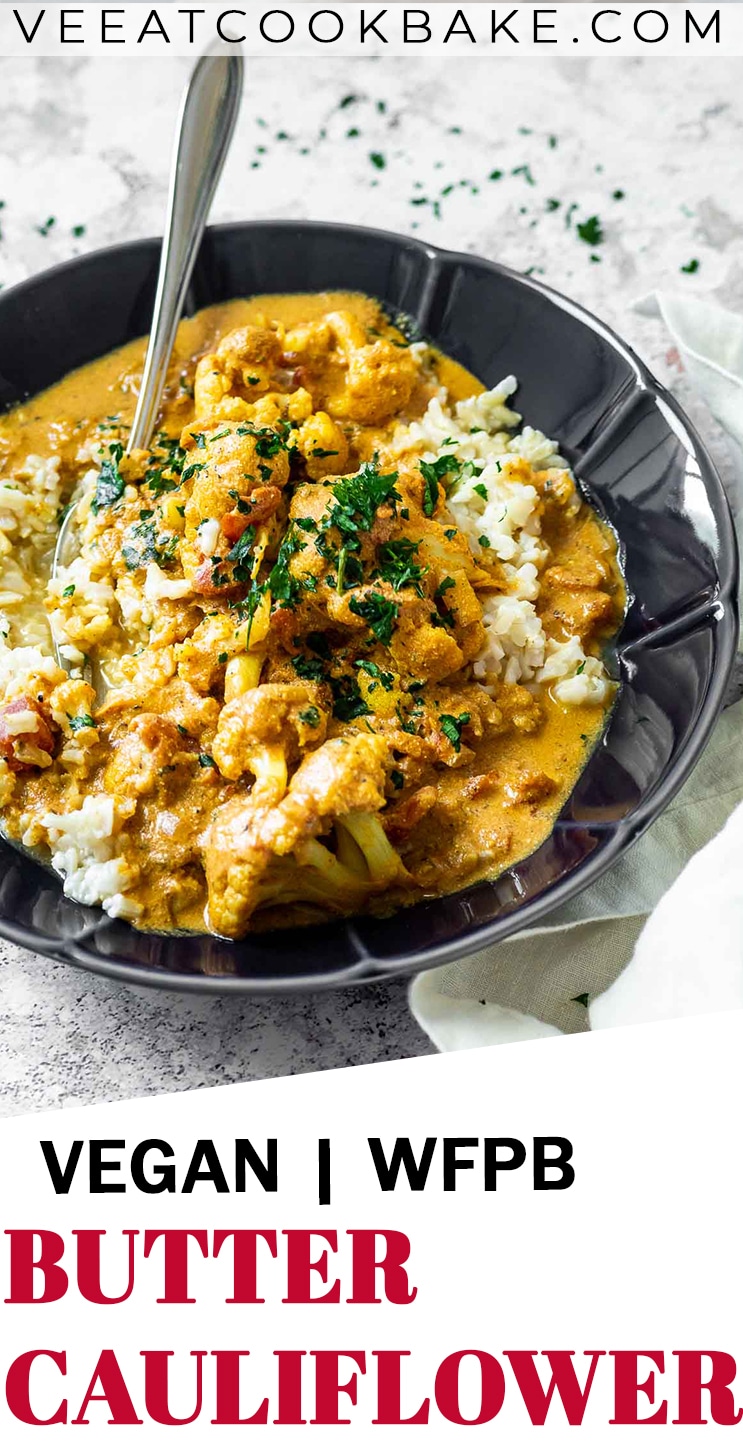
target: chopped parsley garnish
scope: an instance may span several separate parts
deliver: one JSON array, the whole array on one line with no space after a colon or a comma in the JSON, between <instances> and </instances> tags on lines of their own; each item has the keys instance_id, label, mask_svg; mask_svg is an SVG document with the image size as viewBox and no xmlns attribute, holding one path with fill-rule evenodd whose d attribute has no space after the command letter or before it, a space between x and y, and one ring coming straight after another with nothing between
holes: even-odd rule
<instances>
[{"instance_id":1,"label":"chopped parsley garnish","mask_svg":"<svg viewBox=\"0 0 743 1445\"><path fill-rule=\"evenodd\" d=\"M386 166L386 158L381 152L371 152L369 156L369 160L374 167L379 170L383 170Z\"/></svg>"},{"instance_id":2,"label":"chopped parsley garnish","mask_svg":"<svg viewBox=\"0 0 743 1445\"><path fill-rule=\"evenodd\" d=\"M75 584L68 584L63 590L61 594L63 598L67 598L73 596L75 592Z\"/></svg>"},{"instance_id":3,"label":"chopped parsley garnish","mask_svg":"<svg viewBox=\"0 0 743 1445\"><path fill-rule=\"evenodd\" d=\"M338 454L337 450L328 450L318 446L312 449L310 455L315 458L324 458L332 456L337 456Z\"/></svg>"},{"instance_id":4,"label":"chopped parsley garnish","mask_svg":"<svg viewBox=\"0 0 743 1445\"><path fill-rule=\"evenodd\" d=\"M446 591L456 586L454 579L449 576L445 576L438 585L433 596L437 599L442 598Z\"/></svg>"},{"instance_id":5,"label":"chopped parsley garnish","mask_svg":"<svg viewBox=\"0 0 743 1445\"><path fill-rule=\"evenodd\" d=\"M314 706L311 706L299 712L298 717L306 726L314 728L319 724L320 718L320 714L318 708Z\"/></svg>"},{"instance_id":6,"label":"chopped parsley garnish","mask_svg":"<svg viewBox=\"0 0 743 1445\"><path fill-rule=\"evenodd\" d=\"M218 662L221 666L228 662L228 653L223 652L218 655Z\"/></svg>"},{"instance_id":7,"label":"chopped parsley garnish","mask_svg":"<svg viewBox=\"0 0 743 1445\"><path fill-rule=\"evenodd\" d=\"M333 695L333 714L339 721L348 722L360 717L372 715L372 711L363 699L358 684L354 678L344 675L338 678L330 678L330 684Z\"/></svg>"},{"instance_id":8,"label":"chopped parsley garnish","mask_svg":"<svg viewBox=\"0 0 743 1445\"><path fill-rule=\"evenodd\" d=\"M374 636L385 646L389 645L399 612L399 605L374 591L361 598L354 596L350 599L349 606L352 612L365 620Z\"/></svg>"},{"instance_id":9,"label":"chopped parsley garnish","mask_svg":"<svg viewBox=\"0 0 743 1445\"><path fill-rule=\"evenodd\" d=\"M481 464L470 461L463 462L452 454L444 453L432 463L420 461L419 467L424 483L422 506L424 514L429 518L434 515L438 501L440 483L444 484L449 492L464 476L479 475L483 468Z\"/></svg>"},{"instance_id":10,"label":"chopped parsley garnish","mask_svg":"<svg viewBox=\"0 0 743 1445\"><path fill-rule=\"evenodd\" d=\"M419 547L419 543L405 538L384 542L378 550L379 574L381 579L391 584L397 592L406 587L413 587L419 597L423 595L421 581L424 569L414 559Z\"/></svg>"},{"instance_id":11,"label":"chopped parsley garnish","mask_svg":"<svg viewBox=\"0 0 743 1445\"><path fill-rule=\"evenodd\" d=\"M181 736L186 737L190 737L189 733L185 726L179 723L180 724L176 724L177 730Z\"/></svg>"},{"instance_id":12,"label":"chopped parsley garnish","mask_svg":"<svg viewBox=\"0 0 743 1445\"><path fill-rule=\"evenodd\" d=\"M695 274L700 268L700 262L697 258L693 258L687 263L680 267L681 272L687 274Z\"/></svg>"},{"instance_id":13,"label":"chopped parsley garnish","mask_svg":"<svg viewBox=\"0 0 743 1445\"><path fill-rule=\"evenodd\" d=\"M383 503L391 503L394 508L401 498L395 487L398 477L398 472L383 474L379 472L377 458L364 463L356 475L340 479L334 484L333 499L322 528L335 527L347 538L354 536L360 530L369 531L373 525L377 510Z\"/></svg>"},{"instance_id":14,"label":"chopped parsley garnish","mask_svg":"<svg viewBox=\"0 0 743 1445\"><path fill-rule=\"evenodd\" d=\"M313 681L322 681L325 676L323 662L318 659L312 659L301 656L292 658L292 664L298 677L304 680Z\"/></svg>"},{"instance_id":15,"label":"chopped parsley garnish","mask_svg":"<svg viewBox=\"0 0 743 1445\"><path fill-rule=\"evenodd\" d=\"M317 531L317 523L313 518L309 517L295 519L295 525L303 531L311 533Z\"/></svg>"},{"instance_id":16,"label":"chopped parsley garnish","mask_svg":"<svg viewBox=\"0 0 743 1445\"><path fill-rule=\"evenodd\" d=\"M404 787L405 779L403 774L398 770L392 769L390 773L390 780L397 791Z\"/></svg>"},{"instance_id":17,"label":"chopped parsley garnish","mask_svg":"<svg viewBox=\"0 0 743 1445\"><path fill-rule=\"evenodd\" d=\"M203 768L209 767L210 768L216 768L216 764L212 756L207 753L201 753L198 757L199 766Z\"/></svg>"},{"instance_id":18,"label":"chopped parsley garnish","mask_svg":"<svg viewBox=\"0 0 743 1445\"><path fill-rule=\"evenodd\" d=\"M67 715L71 731L75 733L80 730L90 728L94 728L95 724L93 718L87 713L74 716Z\"/></svg>"},{"instance_id":19,"label":"chopped parsley garnish","mask_svg":"<svg viewBox=\"0 0 743 1445\"><path fill-rule=\"evenodd\" d=\"M156 498L178 489L181 483L183 468L186 456L177 439L168 437L166 433L159 433L158 446L151 454L151 463L145 474L144 483ZM204 465L195 462L186 470L189 477Z\"/></svg>"},{"instance_id":20,"label":"chopped parsley garnish","mask_svg":"<svg viewBox=\"0 0 743 1445\"><path fill-rule=\"evenodd\" d=\"M360 671L364 672L376 682L380 683L384 690L389 691L393 690L394 680L394 676L391 672L384 671L373 661L365 659L359 659L354 662L354 666Z\"/></svg>"},{"instance_id":21,"label":"chopped parsley garnish","mask_svg":"<svg viewBox=\"0 0 743 1445\"><path fill-rule=\"evenodd\" d=\"M264 459L274 458L285 445L285 440L279 432L270 427L257 427L247 424L241 424L236 429L236 435L241 436L250 436L255 440L256 444L255 448L257 456ZM229 431L218 435L229 435ZM219 439L215 437L210 440Z\"/></svg>"},{"instance_id":22,"label":"chopped parsley garnish","mask_svg":"<svg viewBox=\"0 0 743 1445\"><path fill-rule=\"evenodd\" d=\"M529 186L534 186L536 184L530 168L528 164L524 164L513 168L511 174L515 176L518 175L522 175Z\"/></svg>"},{"instance_id":23,"label":"chopped parsley garnish","mask_svg":"<svg viewBox=\"0 0 743 1445\"><path fill-rule=\"evenodd\" d=\"M109 456L102 464L97 478L95 494L91 502L91 510L97 515L102 507L112 505L121 499L125 486L125 481L119 470L118 464L123 456L123 445L117 441L108 445Z\"/></svg>"},{"instance_id":24,"label":"chopped parsley garnish","mask_svg":"<svg viewBox=\"0 0 743 1445\"><path fill-rule=\"evenodd\" d=\"M447 540L453 540L457 537L457 532L456 528L449 528L444 530L444 535Z\"/></svg>"},{"instance_id":25,"label":"chopped parsley garnish","mask_svg":"<svg viewBox=\"0 0 743 1445\"><path fill-rule=\"evenodd\" d=\"M463 712L457 717L448 714L440 715L439 722L442 732L453 746L456 753L460 753L461 745L461 734L464 727L470 720L470 713Z\"/></svg>"},{"instance_id":26,"label":"chopped parsley garnish","mask_svg":"<svg viewBox=\"0 0 743 1445\"><path fill-rule=\"evenodd\" d=\"M174 561L178 538L175 533L158 535L154 520L139 521L129 529L129 536L134 540L123 544L121 551L128 570L136 570L154 561L161 568L167 568Z\"/></svg>"},{"instance_id":27,"label":"chopped parsley garnish","mask_svg":"<svg viewBox=\"0 0 743 1445\"><path fill-rule=\"evenodd\" d=\"M306 546L298 537L294 528L290 526L287 530L280 545L276 560L269 576L268 583L273 601L281 603L285 606L292 607L296 600L299 588L298 580L289 572L289 562L291 557Z\"/></svg>"},{"instance_id":28,"label":"chopped parsley garnish","mask_svg":"<svg viewBox=\"0 0 743 1445\"><path fill-rule=\"evenodd\" d=\"M479 545L486 550L491 547L491 541L485 534L481 534L478 538Z\"/></svg>"},{"instance_id":29,"label":"chopped parsley garnish","mask_svg":"<svg viewBox=\"0 0 743 1445\"><path fill-rule=\"evenodd\" d=\"M473 485L473 491L477 494L484 500L488 500L488 493L485 484L480 482Z\"/></svg>"},{"instance_id":30,"label":"chopped parsley garnish","mask_svg":"<svg viewBox=\"0 0 743 1445\"><path fill-rule=\"evenodd\" d=\"M227 554L227 561L234 563L234 575L236 580L243 582L250 580L251 568L251 552L256 534L255 526L249 525Z\"/></svg>"},{"instance_id":31,"label":"chopped parsley garnish","mask_svg":"<svg viewBox=\"0 0 743 1445\"><path fill-rule=\"evenodd\" d=\"M579 237L587 244L594 247L602 243L604 235L601 223L598 217L595 215L582 222L577 223L576 230Z\"/></svg>"}]
</instances>

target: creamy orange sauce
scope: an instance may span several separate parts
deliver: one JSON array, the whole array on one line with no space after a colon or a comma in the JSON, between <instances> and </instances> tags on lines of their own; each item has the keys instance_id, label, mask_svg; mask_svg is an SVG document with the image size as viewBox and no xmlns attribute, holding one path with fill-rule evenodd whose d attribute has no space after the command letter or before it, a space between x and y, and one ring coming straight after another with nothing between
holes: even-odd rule
<instances>
[{"instance_id":1,"label":"creamy orange sauce","mask_svg":"<svg viewBox=\"0 0 743 1445\"><path fill-rule=\"evenodd\" d=\"M3 823L13 836L28 834L29 820L79 807L83 797L109 791L121 804L119 848L136 876L137 926L204 930L209 874L211 928L229 935L352 911L382 911L496 875L546 839L602 728L610 704L564 706L549 687L493 686L474 732L472 656L461 613L446 610L447 591L434 593L430 565L417 585L429 608L441 610L436 632L457 637L462 665L419 683L425 651L408 665L400 639L408 593L385 593L397 625L389 641L357 628L353 586L340 585L337 536L330 528L332 562L317 561L315 592L304 584L317 530L298 530L296 497L324 494L332 508L332 485L378 454L382 472L400 466L400 495L388 531L418 547L445 521L443 492L433 517L423 515L417 458L396 463L391 447L395 427L421 417L436 386L445 386L450 404L483 391L479 381L441 353L410 383L406 340L371 299L350 293L264 296L212 306L180 324L159 426L172 440L182 435L186 463L203 469L158 497L144 493L151 458L120 463L127 490L96 534L97 555L106 555L117 586L131 576L120 555L144 510L176 538L164 577L196 577L195 593L160 601L142 653L115 630L100 650L114 659L115 685L103 704L90 697L91 736L78 729L86 758L76 766L19 767ZM318 608L327 590L329 658L306 683L313 696L294 712L322 715L319 728L294 720L287 774L265 806L279 807L299 763L326 742L385 737L389 749L383 807L376 812L402 865L381 887L364 876L356 894L290 882L263 889L259 906L224 904L225 890L249 886L222 835L208 832L219 809L235 810L255 796L254 773L228 750L258 746L226 734L226 705L237 709L239 657L251 656L250 686L297 687L297 660L319 661L306 636L316 637ZM65 493L79 482L81 442L126 437L141 375L145 343L141 338L78 371L0 419L0 472L9 476L28 454L59 456ZM580 625L587 654L597 654L619 624L625 598L613 537L587 505L554 506L546 490L541 525L551 555L537 608L548 637L563 638ZM232 539L260 493L281 493L265 528L266 550L254 573L268 585L281 541L292 528L301 542L286 568L296 600L285 607L273 594L267 632L246 637L239 582L205 592L197 545L206 496L218 523L231 506ZM265 427L274 395L276 415L305 390L310 410L289 439L324 415L339 447L306 444L303 457L264 457L251 434L249 460L241 461L240 425ZM342 823L346 794L338 787L339 826L322 807L295 854L309 878L309 847L318 843L351 874L363 875L364 859ZM339 716L329 680L334 667L357 684L367 711L350 719ZM413 757L395 719L415 719L418 697L425 700L425 746ZM503 584L486 556L461 586L481 598ZM243 361L196 366L234 332L245 335ZM355 583L366 602L381 544L364 536L357 557L366 573ZM327 342L327 316L346 315L364 339ZM441 717L466 717L456 749L436 728ZM283 355L265 362L254 335L279 333ZM356 363L361 377L366 353L380 374L354 391L349 378ZM403 402L386 413L374 390L398 386ZM227 641L199 642L209 624ZM225 502L226 475L242 481ZM376 685L366 663L393 681ZM134 757L130 739L136 723L141 746ZM352 801L347 810L352 818L367 806ZM342 445L343 466L331 469ZM587 597L600 604L585 613Z\"/></svg>"}]
</instances>

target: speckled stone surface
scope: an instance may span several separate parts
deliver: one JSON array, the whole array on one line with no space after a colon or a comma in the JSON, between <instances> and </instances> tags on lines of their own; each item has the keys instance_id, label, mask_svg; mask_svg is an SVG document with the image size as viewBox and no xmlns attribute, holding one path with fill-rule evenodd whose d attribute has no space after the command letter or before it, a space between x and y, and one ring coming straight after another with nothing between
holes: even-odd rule
<instances>
[{"instance_id":1,"label":"speckled stone surface","mask_svg":"<svg viewBox=\"0 0 743 1445\"><path fill-rule=\"evenodd\" d=\"M730 465L718 429L690 392L660 322L633 312L632 302L657 287L709 294L743 311L743 189L740 184L743 108L739 61L732 59L338 59L250 60L240 127L214 206L214 219L300 216L380 225L534 270L620 330L688 407L725 473ZM0 943L0 1115L400 1057L428 1051L429 1045L408 1014L404 984L301 999L252 1001L190 999L122 988ZM160 230L173 121L189 61L0 60L0 282L7 285L82 250Z\"/></svg>"}]
</instances>

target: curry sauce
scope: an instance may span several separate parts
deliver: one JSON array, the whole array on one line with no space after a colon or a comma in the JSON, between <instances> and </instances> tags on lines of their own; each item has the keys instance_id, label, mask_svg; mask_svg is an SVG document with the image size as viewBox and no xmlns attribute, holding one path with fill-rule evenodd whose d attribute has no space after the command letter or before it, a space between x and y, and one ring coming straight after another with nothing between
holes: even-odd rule
<instances>
[{"instance_id":1,"label":"curry sauce","mask_svg":"<svg viewBox=\"0 0 743 1445\"><path fill-rule=\"evenodd\" d=\"M70 895L147 929L209 930L225 937L357 912L382 912L496 875L546 839L604 724L614 693L600 655L623 615L624 593L614 536L582 498L555 446L510 409L511 380L490 392L451 359L405 334L375 301L353 293L243 299L208 308L180 325L155 439L146 452L124 452L141 376L145 342L138 340L76 372L0 420L0 807L8 835L48 852ZM60 515L72 498L79 553L52 578L51 561Z\"/></svg>"}]
</instances>

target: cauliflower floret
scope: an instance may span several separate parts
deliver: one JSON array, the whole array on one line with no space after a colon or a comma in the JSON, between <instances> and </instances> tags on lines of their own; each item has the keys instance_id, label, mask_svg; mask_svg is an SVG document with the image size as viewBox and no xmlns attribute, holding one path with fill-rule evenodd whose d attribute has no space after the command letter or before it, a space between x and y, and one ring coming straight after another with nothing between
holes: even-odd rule
<instances>
[{"instance_id":1,"label":"cauliflower floret","mask_svg":"<svg viewBox=\"0 0 743 1445\"><path fill-rule=\"evenodd\" d=\"M311 684L299 683L268 683L253 688L229 702L221 711L212 754L223 776L235 782L248 771L256 776L256 791L279 800L286 790L288 767L297 761L303 750L323 742L326 734L327 716L322 706L322 689Z\"/></svg>"},{"instance_id":2,"label":"cauliflower floret","mask_svg":"<svg viewBox=\"0 0 743 1445\"><path fill-rule=\"evenodd\" d=\"M327 402L330 414L366 425L380 425L404 409L409 401L419 374L418 362L408 347L381 338L369 344L363 327L350 313L336 312L328 315L327 319L346 365L345 382L341 392Z\"/></svg>"},{"instance_id":3,"label":"cauliflower floret","mask_svg":"<svg viewBox=\"0 0 743 1445\"><path fill-rule=\"evenodd\" d=\"M273 806L260 796L232 798L217 811L206 842L205 867L209 891L208 920L210 929L229 937L242 937L252 916L263 903L315 902L329 915L355 911L373 893L407 876L400 859L387 839L377 814L384 803L388 749L382 738L360 735L329 740L302 761L282 802ZM317 841L317 836L334 825L345 833L344 862ZM347 861L352 850L354 863Z\"/></svg>"},{"instance_id":4,"label":"cauliflower floret","mask_svg":"<svg viewBox=\"0 0 743 1445\"><path fill-rule=\"evenodd\" d=\"M308 476L314 480L319 480L328 474L339 475L346 469L349 455L349 446L344 433L338 424L326 412L318 411L306 419L294 434L294 444L304 458Z\"/></svg>"},{"instance_id":5,"label":"cauliflower floret","mask_svg":"<svg viewBox=\"0 0 743 1445\"><path fill-rule=\"evenodd\" d=\"M222 338L215 352L203 356L197 365L194 386L194 398L196 415L203 418L222 410L222 402L237 391L249 400L271 389L280 363L282 346L280 336L274 329L252 325L248 325L230 332Z\"/></svg>"}]
</instances>

